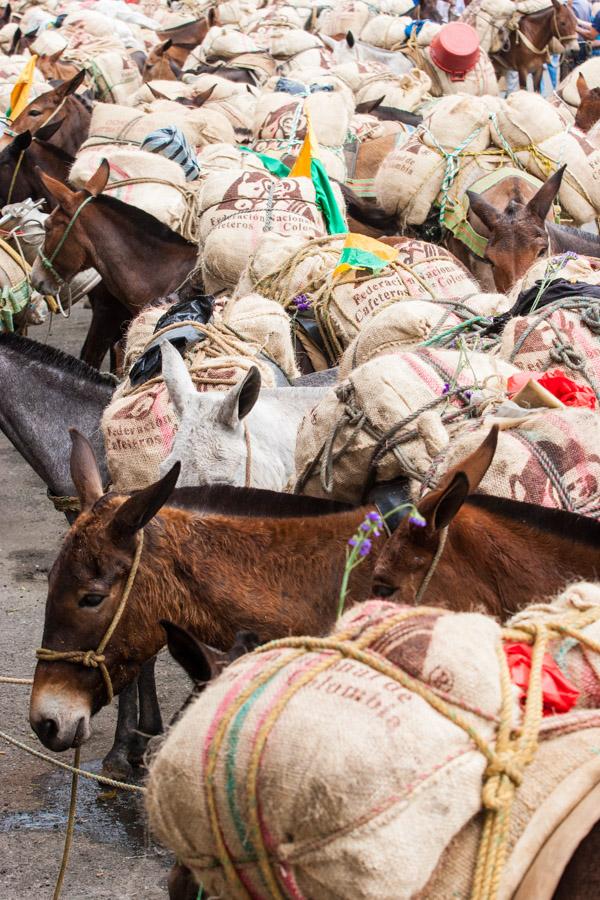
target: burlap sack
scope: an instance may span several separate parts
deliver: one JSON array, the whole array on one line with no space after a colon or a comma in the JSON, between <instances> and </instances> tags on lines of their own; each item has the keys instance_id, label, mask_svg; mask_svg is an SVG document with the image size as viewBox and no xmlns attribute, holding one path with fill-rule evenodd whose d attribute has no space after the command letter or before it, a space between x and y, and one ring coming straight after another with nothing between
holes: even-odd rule
<instances>
[{"instance_id":1,"label":"burlap sack","mask_svg":"<svg viewBox=\"0 0 600 900\"><path fill-rule=\"evenodd\" d=\"M306 96L294 95L281 91L268 90L269 82L257 100L252 129L255 139L282 139L303 140L306 134L306 118L303 113L305 108L309 111L314 132L319 144L335 147L344 143L354 108L353 98L348 90L333 84L334 90L317 91ZM310 85L306 86L308 93Z\"/></svg>"},{"instance_id":2,"label":"burlap sack","mask_svg":"<svg viewBox=\"0 0 600 900\"><path fill-rule=\"evenodd\" d=\"M409 17L398 17L386 15L378 15L367 22L360 35L360 39L365 43L385 49L392 50L404 44L407 40L406 27L410 25L412 21Z\"/></svg>"},{"instance_id":3,"label":"burlap sack","mask_svg":"<svg viewBox=\"0 0 600 900\"><path fill-rule=\"evenodd\" d=\"M110 163L110 174L105 194L144 210L175 231L180 231L187 214L190 193L186 186L184 171L180 165L160 155L143 151L133 147L124 147L117 145L94 147L80 151L70 173L69 179L75 188L83 189L87 182L96 171L105 157Z\"/></svg>"},{"instance_id":4,"label":"burlap sack","mask_svg":"<svg viewBox=\"0 0 600 900\"><path fill-rule=\"evenodd\" d=\"M226 390L241 380L253 365L259 368L263 386L274 387L276 383L275 374L265 354L272 358L290 379L297 375L288 321L277 304L254 295L226 306L225 318L215 315L208 326L195 326L207 338L189 347L184 356L194 383L198 391ZM124 491L141 489L159 478L160 463L169 455L179 422L167 389L161 377L157 377L136 388L126 379L119 385L104 413L101 422L109 471L114 489ZM125 361L129 369L151 341L155 339L154 329L158 320L165 312L165 305L144 310L131 325L127 341Z\"/></svg>"},{"instance_id":5,"label":"burlap sack","mask_svg":"<svg viewBox=\"0 0 600 900\"><path fill-rule=\"evenodd\" d=\"M99 102L119 104L128 102L128 97L142 86L142 77L134 60L123 51L108 50L89 57L84 65L93 84L94 94Z\"/></svg>"},{"instance_id":6,"label":"burlap sack","mask_svg":"<svg viewBox=\"0 0 600 900\"><path fill-rule=\"evenodd\" d=\"M389 154L384 160L375 177L374 188L377 204L388 213L398 217L399 222L417 225L424 223L441 189L445 171L445 161L441 154L424 143L422 131L417 131L404 143Z\"/></svg>"},{"instance_id":7,"label":"burlap sack","mask_svg":"<svg viewBox=\"0 0 600 900\"><path fill-rule=\"evenodd\" d=\"M233 25L240 26L255 12L257 5L256 0L227 0L219 3L219 20L222 25Z\"/></svg>"},{"instance_id":8,"label":"burlap sack","mask_svg":"<svg viewBox=\"0 0 600 900\"><path fill-rule=\"evenodd\" d=\"M565 122L558 109L550 105L546 99L537 93L521 90L512 93L498 104L496 123L491 124L491 137L494 144L503 150L506 142L514 150L540 144L544 141L565 131Z\"/></svg>"},{"instance_id":9,"label":"burlap sack","mask_svg":"<svg viewBox=\"0 0 600 900\"><path fill-rule=\"evenodd\" d=\"M397 353L376 358L353 370L348 378L327 394L303 421L299 430L296 451L297 490L305 494L359 503L370 480L386 481L405 476L421 479L429 470L433 459L438 456L469 413L455 417L456 411L468 409L469 398L458 400L453 387L476 393L478 408L495 399L503 399L506 378L518 371L514 366L486 354L469 352L467 365L458 351L423 349L417 352Z\"/></svg>"},{"instance_id":10,"label":"burlap sack","mask_svg":"<svg viewBox=\"0 0 600 900\"><path fill-rule=\"evenodd\" d=\"M339 363L339 380L347 378L353 369L374 358L385 354L415 350L425 341L476 315L490 316L498 315L510 307L510 302L504 294L476 294L461 301L449 300L424 301L408 299L403 302L397 302L385 308L369 319L346 349Z\"/></svg>"},{"instance_id":11,"label":"burlap sack","mask_svg":"<svg viewBox=\"0 0 600 900\"><path fill-rule=\"evenodd\" d=\"M193 96L194 88L191 84L183 83L180 81L155 79L145 83L136 91L130 96L126 105L134 107L145 107L156 99L156 95L153 91L167 99L174 101L181 97L189 98Z\"/></svg>"},{"instance_id":12,"label":"burlap sack","mask_svg":"<svg viewBox=\"0 0 600 900\"><path fill-rule=\"evenodd\" d=\"M498 83L492 63L487 53L481 48L479 59L475 66L468 72L463 80L453 80L450 75L437 66L433 61L430 54L429 48L424 48L421 52L425 62L424 66L432 81L431 94L435 96L443 96L451 94L467 94L481 97L486 96L498 97L499 93Z\"/></svg>"},{"instance_id":13,"label":"burlap sack","mask_svg":"<svg viewBox=\"0 0 600 900\"><path fill-rule=\"evenodd\" d=\"M205 179L211 172L233 170L239 170L260 172L264 174L265 170L263 163L255 154L246 152L231 144L212 144L205 147L199 152L197 158L201 171L200 178Z\"/></svg>"},{"instance_id":14,"label":"burlap sack","mask_svg":"<svg viewBox=\"0 0 600 900\"><path fill-rule=\"evenodd\" d=\"M212 173L203 183L200 200L200 237L202 245L202 269L207 289L213 291L226 287L234 288L247 262L265 231L288 235L300 235L306 240L326 235L326 227L317 204L314 185L307 179L281 179L257 172L232 172ZM339 189L333 185L339 207L343 211L345 206Z\"/></svg>"},{"instance_id":15,"label":"burlap sack","mask_svg":"<svg viewBox=\"0 0 600 900\"><path fill-rule=\"evenodd\" d=\"M300 26L295 27L282 22L268 23L258 25L249 32L260 45L266 47L274 58L282 61L312 49L320 49L323 45L317 36L306 31Z\"/></svg>"},{"instance_id":16,"label":"burlap sack","mask_svg":"<svg viewBox=\"0 0 600 900\"><path fill-rule=\"evenodd\" d=\"M494 98L455 95L442 98L435 102L425 114L423 120L423 142L434 150L438 146L451 153L461 145L472 154L488 148L490 141L489 115L497 107Z\"/></svg>"},{"instance_id":17,"label":"burlap sack","mask_svg":"<svg viewBox=\"0 0 600 900\"><path fill-rule=\"evenodd\" d=\"M95 104L91 119L89 136L82 146L86 148L92 146L101 146L115 141L139 145L149 133L157 129L168 126L174 126L181 129L192 146L200 147L213 143L235 143L235 137L232 126L225 116L213 110L196 109L190 110L178 103L164 101L155 101L145 107L135 108L113 104L99 103ZM149 108L152 112L144 112Z\"/></svg>"},{"instance_id":18,"label":"burlap sack","mask_svg":"<svg viewBox=\"0 0 600 900\"><path fill-rule=\"evenodd\" d=\"M502 50L506 37L506 27L515 14L515 6L513 0L473 0L461 15L460 20L474 27L478 34L481 48L487 53L493 53Z\"/></svg>"},{"instance_id":19,"label":"burlap sack","mask_svg":"<svg viewBox=\"0 0 600 900\"><path fill-rule=\"evenodd\" d=\"M577 81L579 74L583 74L588 88L600 87L600 58L596 56L590 58L570 72L560 83L558 87L557 92L562 99L573 109L579 108L580 103L580 97L577 88Z\"/></svg>"},{"instance_id":20,"label":"burlap sack","mask_svg":"<svg viewBox=\"0 0 600 900\"><path fill-rule=\"evenodd\" d=\"M596 411L575 408L553 409L533 414L514 426L499 432L497 449L492 464L478 488L480 493L551 507L563 509L598 518L600 513L600 417ZM502 421L485 417L480 423L463 428L458 435L452 438L449 445L433 460L424 485L434 485L444 472L474 451L488 432L493 421Z\"/></svg>"},{"instance_id":21,"label":"burlap sack","mask_svg":"<svg viewBox=\"0 0 600 900\"><path fill-rule=\"evenodd\" d=\"M600 317L598 313L598 300L581 298L581 300L560 301L527 316L511 318L503 330L500 348L500 355L523 370L542 372L558 368L566 372L569 377L580 384L587 383L595 392L600 405Z\"/></svg>"},{"instance_id":22,"label":"burlap sack","mask_svg":"<svg viewBox=\"0 0 600 900\"><path fill-rule=\"evenodd\" d=\"M341 0L328 9L327 8L319 15L317 32L333 37L344 37L350 30L355 36L359 36L372 15L368 4L362 0Z\"/></svg>"},{"instance_id":23,"label":"burlap sack","mask_svg":"<svg viewBox=\"0 0 600 900\"><path fill-rule=\"evenodd\" d=\"M576 128L572 128L569 133L561 133L542 142L539 146L541 157L531 153L526 167L531 173L543 178L566 163L567 168L563 177L558 196L561 206L573 220L575 225L587 224L600 214L600 139L585 134Z\"/></svg>"},{"instance_id":24,"label":"burlap sack","mask_svg":"<svg viewBox=\"0 0 600 900\"><path fill-rule=\"evenodd\" d=\"M175 725L151 765L146 801L151 828L191 871L210 896L232 896L234 889L219 864L213 828L218 828L234 861L245 856L268 832L270 867L280 895L288 899L299 895L327 900L352 897L367 900L416 896L426 884L446 844L479 811L485 760L462 729L375 666L307 648L302 655L283 649L241 657L210 685ZM452 710L465 717L486 740L492 740L501 700L497 651L501 631L493 620L477 614L446 614L439 610L417 611L373 600L346 614L332 635L359 645L383 661L442 691ZM261 752L256 785L260 785L260 830L255 832L249 797L250 760L258 748L256 737L268 721L268 739ZM264 889L256 854L243 868L245 886L253 895ZM250 694L242 717L232 716L228 727L224 716L238 708L243 692ZM352 753L340 753L340 743L351 739ZM283 663L283 668L266 682L266 672ZM208 812L211 793L215 800L216 818ZM218 725L224 726L223 743L217 744ZM302 685L292 693L290 684Z\"/></svg>"},{"instance_id":25,"label":"burlap sack","mask_svg":"<svg viewBox=\"0 0 600 900\"><path fill-rule=\"evenodd\" d=\"M201 108L193 109L187 108L178 103L165 100L154 100L144 108L151 118L159 117L163 120L168 119L169 124L180 128L188 138L192 146L199 147L215 143L235 143L235 135L232 125L225 114L219 108L217 104L203 104Z\"/></svg>"},{"instance_id":26,"label":"burlap sack","mask_svg":"<svg viewBox=\"0 0 600 900\"><path fill-rule=\"evenodd\" d=\"M250 134L258 93L258 89L246 84L240 84L212 74L205 73L200 75L188 76L189 80L185 86L190 92L189 96L193 97L212 88L212 92L209 98L203 105L203 109L218 112L229 120L236 133Z\"/></svg>"},{"instance_id":27,"label":"burlap sack","mask_svg":"<svg viewBox=\"0 0 600 900\"><path fill-rule=\"evenodd\" d=\"M400 75L376 72L361 79L356 95L356 104L384 97L383 105L403 110L413 111L418 108L431 90L431 79L427 73L419 69L414 69L409 72Z\"/></svg>"},{"instance_id":28,"label":"burlap sack","mask_svg":"<svg viewBox=\"0 0 600 900\"><path fill-rule=\"evenodd\" d=\"M215 26L209 30L202 44L202 50L207 61L221 60L229 60L240 54L257 52L265 49L252 37L230 26L219 27Z\"/></svg>"},{"instance_id":29,"label":"burlap sack","mask_svg":"<svg viewBox=\"0 0 600 900\"><path fill-rule=\"evenodd\" d=\"M569 281L595 285L600 284L600 259L578 255L567 259L563 253L555 256L538 260L532 264L523 277L512 288L509 295L512 300L516 301L520 293L529 290L536 282L544 280L548 283L558 279L564 279Z\"/></svg>"}]
</instances>

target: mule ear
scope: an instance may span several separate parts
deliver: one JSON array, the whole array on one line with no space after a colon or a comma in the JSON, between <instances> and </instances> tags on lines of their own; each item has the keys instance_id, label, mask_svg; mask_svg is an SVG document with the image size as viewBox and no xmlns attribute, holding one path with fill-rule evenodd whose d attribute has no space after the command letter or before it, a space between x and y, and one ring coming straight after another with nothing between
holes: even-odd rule
<instances>
[{"instance_id":1,"label":"mule ear","mask_svg":"<svg viewBox=\"0 0 600 900\"><path fill-rule=\"evenodd\" d=\"M60 96L64 97L74 93L80 86L84 80L86 73L85 69L81 69L77 74L70 79L62 83L58 89Z\"/></svg>"},{"instance_id":2,"label":"mule ear","mask_svg":"<svg viewBox=\"0 0 600 900\"><path fill-rule=\"evenodd\" d=\"M533 215L539 218L542 224L544 222L560 188L563 176L567 166L565 164L554 173L541 187L528 203L526 209Z\"/></svg>"},{"instance_id":3,"label":"mule ear","mask_svg":"<svg viewBox=\"0 0 600 900\"><path fill-rule=\"evenodd\" d=\"M35 131L34 135L37 140L45 141L49 141L60 128L65 121L65 117L60 119L43 125Z\"/></svg>"},{"instance_id":4,"label":"mule ear","mask_svg":"<svg viewBox=\"0 0 600 900\"><path fill-rule=\"evenodd\" d=\"M427 521L427 531L431 532L447 526L459 510L469 495L475 491L491 465L496 450L498 438L498 426L495 425L475 451L448 472L439 487L425 495L418 505L419 512Z\"/></svg>"},{"instance_id":5,"label":"mule ear","mask_svg":"<svg viewBox=\"0 0 600 900\"><path fill-rule=\"evenodd\" d=\"M196 391L187 367L183 359L177 350L168 340L161 344L162 364L162 376L167 388L171 400L179 417L182 418L185 408L190 397L196 395Z\"/></svg>"},{"instance_id":6,"label":"mule ear","mask_svg":"<svg viewBox=\"0 0 600 900\"><path fill-rule=\"evenodd\" d=\"M97 170L86 183L85 188L92 196L96 197L100 195L106 187L110 174L110 166L107 159L103 158Z\"/></svg>"},{"instance_id":7,"label":"mule ear","mask_svg":"<svg viewBox=\"0 0 600 900\"><path fill-rule=\"evenodd\" d=\"M173 43L172 39L168 38L156 51L159 56L161 56L165 53L172 47Z\"/></svg>"},{"instance_id":8,"label":"mule ear","mask_svg":"<svg viewBox=\"0 0 600 900\"><path fill-rule=\"evenodd\" d=\"M28 149L32 142L33 137L31 131L27 130L16 135L9 146L10 154L17 155Z\"/></svg>"},{"instance_id":9,"label":"mule ear","mask_svg":"<svg viewBox=\"0 0 600 900\"><path fill-rule=\"evenodd\" d=\"M352 49L355 45L356 41L352 31L348 31L346 34L346 43L348 47Z\"/></svg>"},{"instance_id":10,"label":"mule ear","mask_svg":"<svg viewBox=\"0 0 600 900\"><path fill-rule=\"evenodd\" d=\"M17 27L13 35L12 41L9 49L6 54L10 56L15 54L18 44L22 37L22 32L20 27Z\"/></svg>"},{"instance_id":11,"label":"mule ear","mask_svg":"<svg viewBox=\"0 0 600 900\"><path fill-rule=\"evenodd\" d=\"M167 634L167 647L174 660L180 665L195 684L204 684L210 681L218 674L219 670L215 657L217 653L200 642L185 629L167 620L160 620L160 624Z\"/></svg>"},{"instance_id":12,"label":"mule ear","mask_svg":"<svg viewBox=\"0 0 600 900\"><path fill-rule=\"evenodd\" d=\"M584 101L589 94L590 90L587 84L585 77L581 71L577 78L576 85L580 100L580 101Z\"/></svg>"},{"instance_id":13,"label":"mule ear","mask_svg":"<svg viewBox=\"0 0 600 900\"><path fill-rule=\"evenodd\" d=\"M248 371L245 377L226 394L220 406L216 420L225 426L234 427L251 411L258 399L261 386L261 378L260 371L256 366L252 366Z\"/></svg>"},{"instance_id":14,"label":"mule ear","mask_svg":"<svg viewBox=\"0 0 600 900\"><path fill-rule=\"evenodd\" d=\"M193 97L193 102L195 107L200 107L209 100L215 89L217 85L216 81L212 86L205 91L198 94Z\"/></svg>"},{"instance_id":15,"label":"mule ear","mask_svg":"<svg viewBox=\"0 0 600 900\"><path fill-rule=\"evenodd\" d=\"M152 86L150 82L147 82L146 85L154 98L164 100L170 99L164 94L157 90Z\"/></svg>"},{"instance_id":16,"label":"mule ear","mask_svg":"<svg viewBox=\"0 0 600 900\"><path fill-rule=\"evenodd\" d=\"M60 205L68 209L77 197L76 193L60 181L43 172L37 165L35 169L47 189Z\"/></svg>"},{"instance_id":17,"label":"mule ear","mask_svg":"<svg viewBox=\"0 0 600 900\"><path fill-rule=\"evenodd\" d=\"M552 4L552 5L556 11L560 11L561 7L562 9L563 3L559 1L561 0L551 0Z\"/></svg>"},{"instance_id":18,"label":"mule ear","mask_svg":"<svg viewBox=\"0 0 600 900\"><path fill-rule=\"evenodd\" d=\"M70 469L71 477L76 489L82 511L89 510L104 493L101 478L94 451L87 438L74 428L69 429L72 445L70 460Z\"/></svg>"},{"instance_id":19,"label":"mule ear","mask_svg":"<svg viewBox=\"0 0 600 900\"><path fill-rule=\"evenodd\" d=\"M486 200L478 194L471 191L466 191L470 206L473 211L490 232L493 232L500 222L502 218L502 214Z\"/></svg>"},{"instance_id":20,"label":"mule ear","mask_svg":"<svg viewBox=\"0 0 600 900\"><path fill-rule=\"evenodd\" d=\"M207 23L209 28L213 27L217 25L217 12L215 7L211 6L207 14Z\"/></svg>"},{"instance_id":21,"label":"mule ear","mask_svg":"<svg viewBox=\"0 0 600 900\"><path fill-rule=\"evenodd\" d=\"M180 471L180 463L176 462L165 476L143 489L135 492L117 509L111 524L111 529L116 540L131 537L148 523L166 503L174 490Z\"/></svg>"},{"instance_id":22,"label":"mule ear","mask_svg":"<svg viewBox=\"0 0 600 900\"><path fill-rule=\"evenodd\" d=\"M53 63L57 63L60 59L65 49L63 48L57 51L52 54L48 55L46 54L42 54L49 62Z\"/></svg>"},{"instance_id":23,"label":"mule ear","mask_svg":"<svg viewBox=\"0 0 600 900\"><path fill-rule=\"evenodd\" d=\"M11 18L12 10L9 2L5 8L2 14L0 21L4 25L9 23Z\"/></svg>"}]
</instances>

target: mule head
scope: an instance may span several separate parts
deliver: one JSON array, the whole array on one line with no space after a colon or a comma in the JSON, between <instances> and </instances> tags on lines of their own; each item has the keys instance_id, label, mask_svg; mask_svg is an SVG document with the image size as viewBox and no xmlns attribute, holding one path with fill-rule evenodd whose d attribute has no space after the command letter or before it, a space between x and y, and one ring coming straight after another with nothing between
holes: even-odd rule
<instances>
[{"instance_id":1,"label":"mule head","mask_svg":"<svg viewBox=\"0 0 600 900\"><path fill-rule=\"evenodd\" d=\"M485 259L491 264L496 288L505 294L537 259L547 255L549 248L549 240L545 225L560 187L566 166L562 167L545 182L527 203L516 197L510 200L502 212L483 197L471 191L467 191L471 209L478 221L472 223L477 232L488 238Z\"/></svg>"},{"instance_id":2,"label":"mule head","mask_svg":"<svg viewBox=\"0 0 600 900\"><path fill-rule=\"evenodd\" d=\"M169 342L161 344L163 378L180 421L170 454L160 466L161 474L165 473L176 460L181 463L181 487L219 483L244 486L246 478L247 447L244 420L255 406L260 394L261 378L258 368L252 366L243 379L226 392L200 392L196 390L186 364L175 348Z\"/></svg>"},{"instance_id":3,"label":"mule head","mask_svg":"<svg viewBox=\"0 0 600 900\"><path fill-rule=\"evenodd\" d=\"M412 604L432 564L440 543L441 531L450 525L469 495L475 491L492 463L497 444L498 428L494 426L480 446L466 459L448 471L437 488L424 495L417 505L418 511L426 523L424 527L411 522L408 516L404 518L385 545L376 563L373 576L373 595L380 597L391 598L394 602ZM431 599L426 592L424 602L430 605Z\"/></svg>"},{"instance_id":4,"label":"mule head","mask_svg":"<svg viewBox=\"0 0 600 900\"><path fill-rule=\"evenodd\" d=\"M43 294L54 294L60 287L56 277L56 272L64 282L69 282L78 272L93 265L94 243L88 235L83 221L87 210L81 206L88 198L100 196L106 186L110 173L109 163L104 159L96 171L87 182L83 190L73 190L58 180L37 169L40 180L56 205L46 220L43 253L46 260L51 261L52 268L44 264L39 256L35 260L31 274L32 285ZM68 238L63 241L65 234Z\"/></svg>"},{"instance_id":5,"label":"mule head","mask_svg":"<svg viewBox=\"0 0 600 900\"><path fill-rule=\"evenodd\" d=\"M39 133L39 129L45 124L48 119L66 99L69 95L74 94L85 78L85 70L81 70L72 78L63 82L57 87L40 95L29 103L12 124L12 130L19 133L29 130L39 139L49 140L49 137L42 138ZM64 122L64 116L59 122ZM54 136L54 131L51 136Z\"/></svg>"},{"instance_id":6,"label":"mule head","mask_svg":"<svg viewBox=\"0 0 600 900\"><path fill-rule=\"evenodd\" d=\"M96 651L113 619L132 567L140 532L144 528L145 541L137 573L122 616L104 652L105 662L116 694L136 677L143 662L153 656L164 643L164 634L157 621L148 618L147 603L152 591L157 563L153 553L154 542L162 527L154 518L169 498L176 484L179 469L176 465L166 476L148 487L129 496L103 494L101 478L92 447L82 435L72 429L71 475L83 510L68 532L55 562L50 570L42 646L55 651ZM83 743L91 734L90 718L107 702L107 690L99 669L81 664L40 659L36 668L30 703L30 724L40 739L50 749L59 751Z\"/></svg>"},{"instance_id":7,"label":"mule head","mask_svg":"<svg viewBox=\"0 0 600 900\"><path fill-rule=\"evenodd\" d=\"M580 72L578 76L576 84L580 100L580 104L577 110L575 118L575 126L585 132L588 132L596 122L600 120L600 87L589 88L584 75Z\"/></svg>"},{"instance_id":8,"label":"mule head","mask_svg":"<svg viewBox=\"0 0 600 900\"><path fill-rule=\"evenodd\" d=\"M570 4L562 2L559 0L551 0L554 11L554 21L553 36L557 38L562 44L566 53L579 53L579 43L577 37L577 18Z\"/></svg>"}]
</instances>

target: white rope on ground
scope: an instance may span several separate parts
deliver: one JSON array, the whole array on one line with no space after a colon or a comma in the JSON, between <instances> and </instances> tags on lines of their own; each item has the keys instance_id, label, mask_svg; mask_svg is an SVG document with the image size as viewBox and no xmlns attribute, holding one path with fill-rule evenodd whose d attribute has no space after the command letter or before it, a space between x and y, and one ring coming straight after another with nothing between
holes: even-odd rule
<instances>
[{"instance_id":1,"label":"white rope on ground","mask_svg":"<svg viewBox=\"0 0 600 900\"><path fill-rule=\"evenodd\" d=\"M68 764L58 760L31 747L15 738L0 730L0 739L26 752L55 766L100 783L107 786L132 792L145 793L146 789L140 786L112 779L106 776L99 775Z\"/></svg>"}]
</instances>

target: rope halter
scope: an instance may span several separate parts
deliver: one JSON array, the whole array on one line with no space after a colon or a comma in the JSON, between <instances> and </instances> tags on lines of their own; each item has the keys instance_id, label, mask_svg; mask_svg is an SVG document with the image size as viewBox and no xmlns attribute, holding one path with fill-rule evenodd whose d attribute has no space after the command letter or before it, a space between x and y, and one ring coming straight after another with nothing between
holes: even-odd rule
<instances>
[{"instance_id":1,"label":"rope halter","mask_svg":"<svg viewBox=\"0 0 600 900\"><path fill-rule=\"evenodd\" d=\"M82 202L67 225L67 226L56 247L49 258L45 256L43 244L38 250L38 254L45 269L50 272L58 285L61 286L66 284L65 279L59 274L54 266L54 262L65 243L77 219L87 204L94 199L94 195L88 195Z\"/></svg>"},{"instance_id":2,"label":"rope halter","mask_svg":"<svg viewBox=\"0 0 600 900\"><path fill-rule=\"evenodd\" d=\"M68 662L82 665L89 668L96 668L100 670L106 689L108 703L111 703L114 696L114 692L110 675L107 667L104 652L123 614L128 599L138 570L144 541L144 534L142 529L139 534L135 553L120 602L109 625L96 650L81 650L57 651L41 647L36 652L36 657L42 662Z\"/></svg>"}]
</instances>

